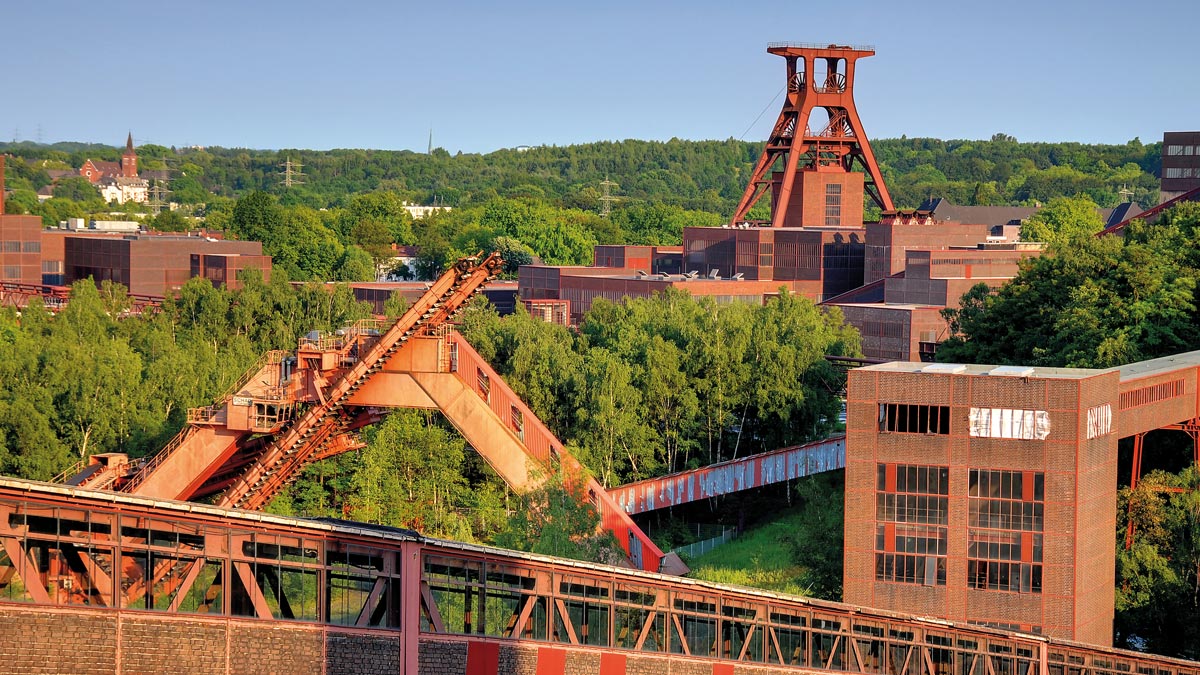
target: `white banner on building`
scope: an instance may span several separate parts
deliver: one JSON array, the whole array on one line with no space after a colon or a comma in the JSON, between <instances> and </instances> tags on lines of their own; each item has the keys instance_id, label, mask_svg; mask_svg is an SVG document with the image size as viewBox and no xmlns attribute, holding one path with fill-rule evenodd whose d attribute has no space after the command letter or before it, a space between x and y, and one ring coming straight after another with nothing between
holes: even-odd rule
<instances>
[{"instance_id":1,"label":"white banner on building","mask_svg":"<svg viewBox=\"0 0 1200 675\"><path fill-rule=\"evenodd\" d=\"M969 413L970 437L1036 440L1043 440L1049 435L1050 427L1049 414L1045 411L996 408L977 408L971 407Z\"/></svg>"},{"instance_id":2,"label":"white banner on building","mask_svg":"<svg viewBox=\"0 0 1200 675\"><path fill-rule=\"evenodd\" d=\"M1087 414L1087 439L1092 439L1112 433L1112 416L1111 405L1106 403L1088 409Z\"/></svg>"}]
</instances>

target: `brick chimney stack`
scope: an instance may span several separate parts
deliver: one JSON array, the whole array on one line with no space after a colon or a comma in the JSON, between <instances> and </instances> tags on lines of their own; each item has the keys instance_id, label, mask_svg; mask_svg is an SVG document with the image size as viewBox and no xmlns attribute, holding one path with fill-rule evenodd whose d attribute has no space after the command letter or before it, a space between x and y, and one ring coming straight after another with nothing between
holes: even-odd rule
<instances>
[{"instance_id":1,"label":"brick chimney stack","mask_svg":"<svg viewBox=\"0 0 1200 675\"><path fill-rule=\"evenodd\" d=\"M0 154L0 215L4 215L5 180L5 155Z\"/></svg>"}]
</instances>

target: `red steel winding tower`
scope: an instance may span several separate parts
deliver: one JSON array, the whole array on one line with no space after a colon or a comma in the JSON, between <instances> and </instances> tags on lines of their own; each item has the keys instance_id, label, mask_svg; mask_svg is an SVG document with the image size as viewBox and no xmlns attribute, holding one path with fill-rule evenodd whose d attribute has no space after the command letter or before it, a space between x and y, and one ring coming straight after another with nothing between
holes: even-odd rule
<instances>
[{"instance_id":1,"label":"red steel winding tower","mask_svg":"<svg viewBox=\"0 0 1200 675\"><path fill-rule=\"evenodd\" d=\"M856 110L852 94L856 59L873 55L874 47L785 43L770 43L767 52L786 58L786 100L733 218L733 223L768 224L746 220L748 212L770 189L772 196L770 227L822 226L841 227L860 227L864 192L884 211L893 210L893 205ZM818 107L826 112L828 121L824 128L815 131L810 128L810 115ZM863 168L862 173L853 171L856 162Z\"/></svg>"}]
</instances>

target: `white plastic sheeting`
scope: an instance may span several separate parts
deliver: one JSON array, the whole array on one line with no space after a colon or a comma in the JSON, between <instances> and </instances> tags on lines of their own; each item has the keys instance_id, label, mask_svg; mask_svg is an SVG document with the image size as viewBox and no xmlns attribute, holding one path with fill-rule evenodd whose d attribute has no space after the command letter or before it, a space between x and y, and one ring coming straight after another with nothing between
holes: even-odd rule
<instances>
[{"instance_id":1,"label":"white plastic sheeting","mask_svg":"<svg viewBox=\"0 0 1200 675\"><path fill-rule=\"evenodd\" d=\"M1044 440L1050 434L1050 420L1047 411L998 408L979 408L971 407L969 413L970 437L1034 440Z\"/></svg>"},{"instance_id":2,"label":"white plastic sheeting","mask_svg":"<svg viewBox=\"0 0 1200 675\"><path fill-rule=\"evenodd\" d=\"M1088 409L1087 414L1087 439L1092 439L1112 433L1112 412L1110 404L1106 403Z\"/></svg>"}]
</instances>

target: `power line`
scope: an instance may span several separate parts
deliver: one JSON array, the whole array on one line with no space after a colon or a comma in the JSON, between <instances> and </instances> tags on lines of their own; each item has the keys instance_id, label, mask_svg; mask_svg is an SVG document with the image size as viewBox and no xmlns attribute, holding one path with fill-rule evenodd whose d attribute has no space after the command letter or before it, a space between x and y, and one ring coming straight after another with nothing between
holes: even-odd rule
<instances>
[{"instance_id":1,"label":"power line","mask_svg":"<svg viewBox=\"0 0 1200 675\"><path fill-rule=\"evenodd\" d=\"M783 92L786 87L786 85L780 89L766 106L762 110L754 120L739 137L739 140L744 140L745 136L761 118L765 113Z\"/></svg>"},{"instance_id":2,"label":"power line","mask_svg":"<svg viewBox=\"0 0 1200 675\"><path fill-rule=\"evenodd\" d=\"M296 185L304 184L304 181L300 180L305 174L299 170L304 166L297 162L293 162L289 156L284 163L279 165L284 169L284 178L283 183L285 187L292 187Z\"/></svg>"},{"instance_id":3,"label":"power line","mask_svg":"<svg viewBox=\"0 0 1200 675\"><path fill-rule=\"evenodd\" d=\"M161 181L154 179L148 191L148 205L154 214L158 215L165 206L169 206L169 195L173 192L164 186Z\"/></svg>"},{"instance_id":4,"label":"power line","mask_svg":"<svg viewBox=\"0 0 1200 675\"><path fill-rule=\"evenodd\" d=\"M606 176L605 180L600 183L602 190L602 195L599 199L601 206L599 215L602 217L608 217L611 213L613 203L619 201L619 197L613 196L610 191L620 187L617 183L612 181Z\"/></svg>"}]
</instances>

